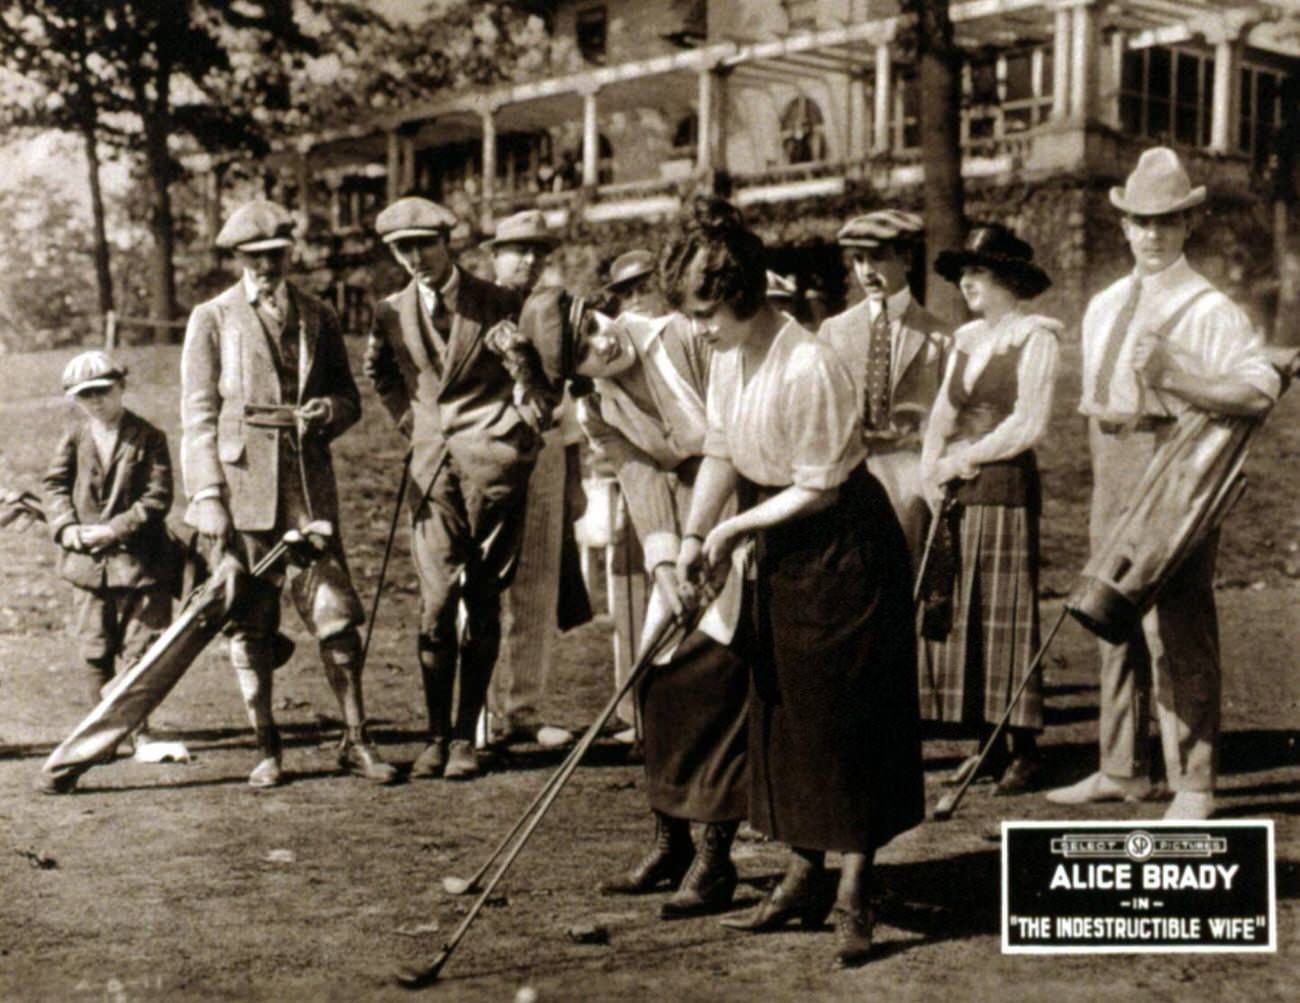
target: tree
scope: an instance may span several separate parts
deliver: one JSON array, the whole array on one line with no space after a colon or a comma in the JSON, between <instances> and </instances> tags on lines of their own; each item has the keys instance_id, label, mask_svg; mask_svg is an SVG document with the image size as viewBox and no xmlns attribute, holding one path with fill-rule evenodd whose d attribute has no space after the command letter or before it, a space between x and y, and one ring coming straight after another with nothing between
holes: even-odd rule
<instances>
[{"instance_id":1,"label":"tree","mask_svg":"<svg viewBox=\"0 0 1300 1003\"><path fill-rule=\"evenodd\" d=\"M920 94L919 111L920 143L924 171L923 194L929 262L934 262L934 250L959 246L965 237L964 195L961 171L960 127L962 54L956 43L947 0L903 0L901 8L915 18L911 37L918 65ZM957 287L938 278L931 266L927 274L926 305L940 316L956 321L964 316L964 303Z\"/></svg>"}]
</instances>

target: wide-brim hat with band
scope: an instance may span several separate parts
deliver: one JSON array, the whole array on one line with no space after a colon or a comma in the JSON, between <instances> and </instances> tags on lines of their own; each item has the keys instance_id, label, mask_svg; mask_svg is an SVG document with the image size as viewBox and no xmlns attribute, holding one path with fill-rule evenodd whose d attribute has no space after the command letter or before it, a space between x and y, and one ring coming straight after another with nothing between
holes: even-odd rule
<instances>
[{"instance_id":1,"label":"wide-brim hat with band","mask_svg":"<svg viewBox=\"0 0 1300 1003\"><path fill-rule=\"evenodd\" d=\"M924 226L922 218L917 214L901 210L885 209L861 215L849 220L837 233L837 241L841 246L874 248L888 245L897 241L911 241L923 232Z\"/></svg>"},{"instance_id":2,"label":"wide-brim hat with band","mask_svg":"<svg viewBox=\"0 0 1300 1003\"><path fill-rule=\"evenodd\" d=\"M782 275L769 269L766 273L766 296L770 299L793 299L796 293L797 285L794 279Z\"/></svg>"},{"instance_id":3,"label":"wide-brim hat with band","mask_svg":"<svg viewBox=\"0 0 1300 1003\"><path fill-rule=\"evenodd\" d=\"M431 200L416 196L407 196L397 200L380 212L376 218L375 225L376 232L383 242L388 243L403 239L417 237L434 237L446 235L457 226L459 219L451 210Z\"/></svg>"},{"instance_id":4,"label":"wide-brim hat with band","mask_svg":"<svg viewBox=\"0 0 1300 1003\"><path fill-rule=\"evenodd\" d=\"M655 268L655 259L651 251L643 249L635 249L625 252L614 259L609 269L609 278L605 288L612 291L618 291L628 284L653 272Z\"/></svg>"},{"instance_id":5,"label":"wide-brim hat with band","mask_svg":"<svg viewBox=\"0 0 1300 1003\"><path fill-rule=\"evenodd\" d=\"M1051 286L1051 280L1047 273L1033 261L1033 248L1001 223L982 223L973 226L961 248L944 250L936 257L934 268L939 275L951 282L958 284L963 268L974 267L986 268L1008 284L1019 298L1027 299L1037 296Z\"/></svg>"},{"instance_id":6,"label":"wide-brim hat with band","mask_svg":"<svg viewBox=\"0 0 1300 1003\"><path fill-rule=\"evenodd\" d=\"M220 249L239 252L255 252L291 246L294 242L295 221L290 213L283 207L268 200L260 199L246 203L235 210L227 220L216 237L215 244Z\"/></svg>"},{"instance_id":7,"label":"wide-brim hat with band","mask_svg":"<svg viewBox=\"0 0 1300 1003\"><path fill-rule=\"evenodd\" d=\"M124 380L127 373L126 367L118 364L112 358L102 351L94 350L79 354L67 363L62 374L62 384L65 394L73 396L90 389L106 387Z\"/></svg>"},{"instance_id":8,"label":"wide-brim hat with band","mask_svg":"<svg viewBox=\"0 0 1300 1003\"><path fill-rule=\"evenodd\" d=\"M1192 186L1190 178L1176 152L1167 147L1156 147L1145 151L1140 157L1137 165L1122 187L1112 187L1109 194L1111 204L1123 212L1135 216L1158 216L1184 211L1202 203L1206 197L1206 186Z\"/></svg>"},{"instance_id":9,"label":"wide-brim hat with band","mask_svg":"<svg viewBox=\"0 0 1300 1003\"><path fill-rule=\"evenodd\" d=\"M551 248L559 243L559 239L548 230L544 214L539 210L526 210L502 219L497 225L493 238L483 243L484 248L492 249L503 244L535 244Z\"/></svg>"}]
</instances>

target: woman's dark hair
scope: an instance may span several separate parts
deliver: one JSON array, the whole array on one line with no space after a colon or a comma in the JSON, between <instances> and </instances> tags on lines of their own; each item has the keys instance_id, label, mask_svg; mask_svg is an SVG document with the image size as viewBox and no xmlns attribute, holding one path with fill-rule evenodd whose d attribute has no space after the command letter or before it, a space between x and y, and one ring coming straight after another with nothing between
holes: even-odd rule
<instances>
[{"instance_id":1,"label":"woman's dark hair","mask_svg":"<svg viewBox=\"0 0 1300 1003\"><path fill-rule=\"evenodd\" d=\"M682 211L678 232L664 247L659 260L659 281L665 297L673 307L679 308L690 293L702 300L727 303L739 319L749 319L764 305L766 294L765 249L762 240L746 226L739 210L727 201L713 196L698 195Z\"/></svg>"}]
</instances>

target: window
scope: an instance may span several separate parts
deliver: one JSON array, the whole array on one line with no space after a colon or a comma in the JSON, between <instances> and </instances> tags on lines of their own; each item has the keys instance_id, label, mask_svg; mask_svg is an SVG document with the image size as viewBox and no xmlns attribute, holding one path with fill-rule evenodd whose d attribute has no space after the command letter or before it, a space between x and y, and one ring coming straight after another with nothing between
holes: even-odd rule
<instances>
[{"instance_id":1,"label":"window","mask_svg":"<svg viewBox=\"0 0 1300 1003\"><path fill-rule=\"evenodd\" d=\"M1122 130L1133 134L1187 145L1204 146L1209 145L1213 96L1213 58L1202 54L1162 46L1124 52L1121 71L1120 116Z\"/></svg>"},{"instance_id":2,"label":"window","mask_svg":"<svg viewBox=\"0 0 1300 1003\"><path fill-rule=\"evenodd\" d=\"M1240 80L1240 109L1238 147L1243 152L1251 154L1258 165L1274 145L1276 136L1284 121L1282 98L1284 75L1278 72L1251 66L1242 66Z\"/></svg>"},{"instance_id":3,"label":"window","mask_svg":"<svg viewBox=\"0 0 1300 1003\"><path fill-rule=\"evenodd\" d=\"M824 160L826 156L826 144L824 132L824 118L816 102L802 95L793 99L786 107L781 117L782 147L785 164L797 164Z\"/></svg>"},{"instance_id":4,"label":"window","mask_svg":"<svg viewBox=\"0 0 1300 1003\"><path fill-rule=\"evenodd\" d=\"M677 123L674 133L672 145L674 151L684 153L694 151L698 145L698 115L692 112Z\"/></svg>"},{"instance_id":5,"label":"window","mask_svg":"<svg viewBox=\"0 0 1300 1003\"><path fill-rule=\"evenodd\" d=\"M604 6L583 9L577 13L576 26L576 40L579 51L586 61L593 64L602 65L606 62L607 46L607 12Z\"/></svg>"}]
</instances>

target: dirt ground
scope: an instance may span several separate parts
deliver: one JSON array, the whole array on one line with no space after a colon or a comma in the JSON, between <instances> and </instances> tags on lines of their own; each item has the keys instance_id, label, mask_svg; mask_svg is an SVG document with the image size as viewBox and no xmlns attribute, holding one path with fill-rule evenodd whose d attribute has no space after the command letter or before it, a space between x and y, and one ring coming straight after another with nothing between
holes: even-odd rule
<instances>
[{"instance_id":1,"label":"dirt ground","mask_svg":"<svg viewBox=\"0 0 1300 1003\"><path fill-rule=\"evenodd\" d=\"M472 785L428 780L379 789L335 773L336 708L307 644L277 676L275 703L289 741L284 762L293 782L272 792L252 792L244 781L256 755L232 676L217 652L206 654L154 717L155 729L184 738L196 756L190 765L145 766L125 760L91 771L73 797L40 797L29 790L43 758L79 718L80 689L63 629L69 590L53 576L53 546L41 536L0 531L0 998L4 1000L384 1000L411 997L387 981L395 965L431 959L467 905L441 891L443 875L470 875L563 756L525 746ZM639 770L612 741L600 742L503 884L504 899L482 914L429 998L508 1001L529 984L541 999L1045 999L1258 1000L1293 998L1300 971L1300 754L1300 677L1295 673L1300 642L1300 554L1300 394L1292 392L1274 415L1250 462L1253 487L1232 517L1221 554L1219 602L1225 665L1221 808L1226 817L1272 817L1276 824L1279 949L1276 955L1003 956L999 951L998 824L1002 818L1048 819L1062 815L1037 794L998 800L976 787L950 823L925 822L880 852L877 959L858 971L832 972L830 932L747 937L721 929L712 917L665 924L654 917L661 897L630 901L600 897L595 885L639 854L649 830ZM407 764L420 749L423 711L414 647L416 589L402 540L379 622L366 683L375 736L391 761ZM367 602L375 578L397 478L401 447L369 394L366 419L338 444L348 552ZM1050 623L1081 562L1086 531L1087 463L1072 377L1065 375L1052 440L1042 456L1048 495L1044 618ZM0 486L34 486L68 410L55 391L67 352L5 358L6 398L0 405ZM1094 766L1097 694L1093 642L1069 622L1050 656L1045 750L1049 783L1069 781ZM611 688L609 622L603 617L562 639L544 710L548 721L579 729L592 720ZM133 374L127 402L168 430L176 455L176 349L127 350ZM756 901L783 868L782 851L767 843L738 846L739 904ZM935 738L926 742L927 795L932 806L964 746ZM1161 805L1105 806L1072 817L1158 818ZM576 944L567 928L593 922L608 928L608 944Z\"/></svg>"}]
</instances>

